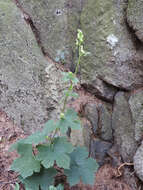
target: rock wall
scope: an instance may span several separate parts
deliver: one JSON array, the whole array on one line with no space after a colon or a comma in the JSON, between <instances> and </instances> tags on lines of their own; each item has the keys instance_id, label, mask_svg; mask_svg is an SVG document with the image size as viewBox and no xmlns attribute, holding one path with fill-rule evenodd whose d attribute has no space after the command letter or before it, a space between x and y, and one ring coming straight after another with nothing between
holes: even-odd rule
<instances>
[{"instance_id":1,"label":"rock wall","mask_svg":"<svg viewBox=\"0 0 143 190\"><path fill-rule=\"evenodd\" d=\"M62 96L62 91L64 87L61 80L61 71L58 70L55 65L52 64L46 60L37 44L35 37L31 29L30 25L27 24L22 13L15 3L10 0L0 1L0 65L0 108L7 113L10 118L17 124L24 128L25 131L29 132L41 127L51 116L55 117L57 111L56 108L60 104L58 103ZM45 70L46 66L48 71L48 76L45 71Z\"/></svg>"},{"instance_id":2,"label":"rock wall","mask_svg":"<svg viewBox=\"0 0 143 190\"><path fill-rule=\"evenodd\" d=\"M143 181L143 165L142 161L143 149L142 141L143 131L143 46L143 23L142 19L143 13L143 4L142 0L138 1L132 0L64 0L6 0L4 1L0 0L0 7L0 107L15 123L24 128L27 132L35 130L43 125L45 121L51 118L56 118L60 108L60 101L63 91L67 87L62 83L61 76L61 68L65 67L74 71L75 66L74 63L77 59L77 51L75 48L75 41L77 28L81 28L85 37L85 49L92 53L88 56L83 58L80 68L80 75L81 87L96 99L82 103L83 135L76 133L71 134L72 141L79 144L85 144L89 149L90 154L102 165L109 162L116 167L123 163L134 163L134 170L138 177ZM125 168L124 176L125 180L133 190L138 189L137 183L131 167Z\"/></svg>"}]
</instances>

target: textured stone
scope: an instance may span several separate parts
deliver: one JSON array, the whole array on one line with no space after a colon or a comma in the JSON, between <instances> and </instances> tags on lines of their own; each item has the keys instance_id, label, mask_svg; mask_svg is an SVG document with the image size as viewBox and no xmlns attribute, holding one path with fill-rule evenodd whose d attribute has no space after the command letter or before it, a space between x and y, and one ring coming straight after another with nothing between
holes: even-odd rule
<instances>
[{"instance_id":1,"label":"textured stone","mask_svg":"<svg viewBox=\"0 0 143 190\"><path fill-rule=\"evenodd\" d=\"M70 140L74 146L80 146L78 145L82 146L86 146L89 150L90 143L91 133L92 135L90 123L86 120L83 120L82 123L82 130L72 130L70 136Z\"/></svg>"},{"instance_id":2,"label":"textured stone","mask_svg":"<svg viewBox=\"0 0 143 190\"><path fill-rule=\"evenodd\" d=\"M133 118L133 120L135 127L135 137L136 141L140 141L142 137L143 133L143 89L141 89L137 91L132 94L129 100L129 103L131 110Z\"/></svg>"},{"instance_id":3,"label":"textured stone","mask_svg":"<svg viewBox=\"0 0 143 190\"><path fill-rule=\"evenodd\" d=\"M111 106L108 105L109 109L106 108L108 107L104 104L101 104L101 103L97 105L93 103L88 103L85 108L85 114L86 118L90 121L91 125L94 135L97 135L102 139L106 141L107 140L111 141L113 136L112 137L111 115L111 111L109 110Z\"/></svg>"},{"instance_id":4,"label":"textured stone","mask_svg":"<svg viewBox=\"0 0 143 190\"><path fill-rule=\"evenodd\" d=\"M121 92L118 92L115 97L115 101L113 110L112 119L112 127L114 131L114 139L115 143L119 148L119 150L120 154L125 162L129 162L133 160L132 159L135 153L137 146L134 135L134 126L132 122L132 118L128 102L125 97L125 93Z\"/></svg>"},{"instance_id":5,"label":"textured stone","mask_svg":"<svg viewBox=\"0 0 143 190\"><path fill-rule=\"evenodd\" d=\"M111 112L109 112L109 111L105 105L106 104L102 104L99 109L100 117L100 134L99 134L102 139L106 141L111 141L113 137L112 132L112 127L111 116Z\"/></svg>"},{"instance_id":6,"label":"textured stone","mask_svg":"<svg viewBox=\"0 0 143 190\"><path fill-rule=\"evenodd\" d=\"M91 81L91 83L85 83L85 84L83 83L82 85L86 90L95 95L97 95L95 96L106 101L113 102L114 96L117 91L117 89L105 82L104 81L97 78L95 81Z\"/></svg>"},{"instance_id":7,"label":"textured stone","mask_svg":"<svg viewBox=\"0 0 143 190\"><path fill-rule=\"evenodd\" d=\"M90 103L86 105L85 110L85 114L87 118L90 122L92 126L93 132L94 130L94 134L97 134L98 132L98 123L99 119L97 105L92 103Z\"/></svg>"},{"instance_id":8,"label":"textured stone","mask_svg":"<svg viewBox=\"0 0 143 190\"><path fill-rule=\"evenodd\" d=\"M57 70L55 66L46 61L38 46L32 31L29 25L25 21L21 12L11 0L6 0L4 1L0 1L0 108L7 113L8 116L17 124L24 128L28 132L41 127L48 119L52 117L56 117L58 110L54 110L58 104L58 103L62 96L61 89L64 87L60 80L61 76L60 72ZM50 78L46 75L45 68L48 67Z\"/></svg>"},{"instance_id":9,"label":"textured stone","mask_svg":"<svg viewBox=\"0 0 143 190\"><path fill-rule=\"evenodd\" d=\"M107 153L112 146L112 144L108 142L100 140L101 139L93 139L92 141L91 139L90 151L90 155L94 158L95 158L99 165L103 165L105 161L106 156L107 158Z\"/></svg>"},{"instance_id":10,"label":"textured stone","mask_svg":"<svg viewBox=\"0 0 143 190\"><path fill-rule=\"evenodd\" d=\"M139 148L138 148L134 157L134 168L137 175L140 179L142 182L143 180L143 141L141 145Z\"/></svg>"},{"instance_id":11,"label":"textured stone","mask_svg":"<svg viewBox=\"0 0 143 190\"><path fill-rule=\"evenodd\" d=\"M127 1L123 0L116 1L108 0L109 1L101 0L90 0L85 2L81 15L81 27L85 36L85 49L92 53L88 56L82 59L81 73L82 83L86 83L91 84L96 83L97 78L101 79L107 83L120 89L124 89L129 90L134 88L138 86L142 86L143 82L143 66L142 61L143 59L141 47L139 45L137 50L136 46L137 42L130 31L128 29L126 22L126 15Z\"/></svg>"},{"instance_id":12,"label":"textured stone","mask_svg":"<svg viewBox=\"0 0 143 190\"><path fill-rule=\"evenodd\" d=\"M39 0L19 0L20 4L24 10L25 12L29 14L34 24L38 31L44 51L54 60L58 62L69 63L71 64L72 60L72 51L74 48L76 33L78 27L79 19L79 14L81 10L81 1L71 0Z\"/></svg>"},{"instance_id":13,"label":"textured stone","mask_svg":"<svg viewBox=\"0 0 143 190\"><path fill-rule=\"evenodd\" d=\"M80 146L78 145L83 146L84 146L84 141L83 134L82 130L72 130L70 136L70 142L75 146Z\"/></svg>"},{"instance_id":14,"label":"textured stone","mask_svg":"<svg viewBox=\"0 0 143 190\"><path fill-rule=\"evenodd\" d=\"M139 40L141 40L143 43L143 19L142 21L143 15L143 0L129 0L128 2L127 17L128 24L131 26Z\"/></svg>"}]
</instances>

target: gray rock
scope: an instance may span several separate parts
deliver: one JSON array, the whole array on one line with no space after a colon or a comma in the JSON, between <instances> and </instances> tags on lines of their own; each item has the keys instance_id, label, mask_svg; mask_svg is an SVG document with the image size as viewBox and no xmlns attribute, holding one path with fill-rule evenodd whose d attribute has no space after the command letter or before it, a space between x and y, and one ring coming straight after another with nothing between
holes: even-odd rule
<instances>
[{"instance_id":1,"label":"gray rock","mask_svg":"<svg viewBox=\"0 0 143 190\"><path fill-rule=\"evenodd\" d=\"M42 0L38 1L32 0L26 1L28 0L19 0L20 4L24 10L25 12L29 14L34 24L38 31L44 51L54 60L58 62L66 63L71 64L72 60L72 51L75 47L75 43L76 33L78 27L79 21L79 14L81 10L81 1L72 0Z\"/></svg>"},{"instance_id":2,"label":"gray rock","mask_svg":"<svg viewBox=\"0 0 143 190\"><path fill-rule=\"evenodd\" d=\"M143 16L143 0L129 0L128 2L127 17L128 24L130 25L135 32L135 33L139 40L141 40L143 43L143 22L142 18Z\"/></svg>"},{"instance_id":3,"label":"gray rock","mask_svg":"<svg viewBox=\"0 0 143 190\"><path fill-rule=\"evenodd\" d=\"M41 127L47 120L53 116L55 117L58 111L55 109L58 103L62 96L61 89L64 87L60 80L61 76L60 72L44 58L42 53L38 46L30 26L26 24L22 14L15 4L10 0L0 1L0 108L5 111L10 118L14 120L14 122L24 128L25 131L29 132ZM50 78L49 79L44 69L48 66Z\"/></svg>"},{"instance_id":4,"label":"gray rock","mask_svg":"<svg viewBox=\"0 0 143 190\"><path fill-rule=\"evenodd\" d=\"M131 172L131 167L133 166L129 167L124 168L124 182L125 180L127 185L128 184L130 186L131 190L138 190L141 186L139 188L137 183L138 179L135 173L133 172Z\"/></svg>"},{"instance_id":5,"label":"gray rock","mask_svg":"<svg viewBox=\"0 0 143 190\"><path fill-rule=\"evenodd\" d=\"M86 105L85 110L85 114L86 118L90 121L92 128L94 132L94 134L97 134L98 132L98 124L99 120L98 111L97 105L92 103L90 103Z\"/></svg>"},{"instance_id":6,"label":"gray rock","mask_svg":"<svg viewBox=\"0 0 143 190\"><path fill-rule=\"evenodd\" d=\"M143 134L143 110L141 110L141 112L138 118L136 123L135 124L135 137L136 141L140 142L142 140Z\"/></svg>"},{"instance_id":7,"label":"gray rock","mask_svg":"<svg viewBox=\"0 0 143 190\"><path fill-rule=\"evenodd\" d=\"M114 139L115 143L119 148L119 150L120 154L125 162L129 162L133 160L132 159L135 153L137 146L134 135L134 126L132 122L132 118L128 102L125 97L125 93L121 92L118 92L115 97L115 101L113 110L112 119L112 127L114 131Z\"/></svg>"},{"instance_id":8,"label":"gray rock","mask_svg":"<svg viewBox=\"0 0 143 190\"><path fill-rule=\"evenodd\" d=\"M134 168L137 175L140 179L142 182L143 180L143 141L141 145L139 148L138 148L134 157Z\"/></svg>"},{"instance_id":9,"label":"gray rock","mask_svg":"<svg viewBox=\"0 0 143 190\"><path fill-rule=\"evenodd\" d=\"M86 146L89 150L91 136L92 134L91 127L90 123L86 120L82 120L82 130L73 130L71 131L70 140L74 146L80 146L78 145L82 146Z\"/></svg>"},{"instance_id":10,"label":"gray rock","mask_svg":"<svg viewBox=\"0 0 143 190\"><path fill-rule=\"evenodd\" d=\"M103 140L107 141L111 141L113 139L112 130L112 125L111 116L111 112L109 112L109 111L105 105L106 104L102 104L99 109L100 117L100 136Z\"/></svg>"},{"instance_id":11,"label":"gray rock","mask_svg":"<svg viewBox=\"0 0 143 190\"><path fill-rule=\"evenodd\" d=\"M93 94L97 97L104 100L109 102L113 102L114 95L116 94L117 90L116 88L110 85L102 80L101 80L97 78L97 79L88 84L89 83L82 84L83 87L88 91Z\"/></svg>"},{"instance_id":12,"label":"gray rock","mask_svg":"<svg viewBox=\"0 0 143 190\"><path fill-rule=\"evenodd\" d=\"M106 141L107 140L111 141L113 136L112 135L111 117L111 113L105 104L101 104L88 103L85 108L85 114L86 118L90 121L93 133L95 134L93 135L97 135L102 139ZM109 109L111 106L108 105Z\"/></svg>"},{"instance_id":13,"label":"gray rock","mask_svg":"<svg viewBox=\"0 0 143 190\"><path fill-rule=\"evenodd\" d=\"M96 84L97 77L101 79L107 83L120 89L130 90L136 87L142 86L143 82L143 66L142 61L143 59L141 47L135 48L137 43L131 32L129 30L126 23L126 15L127 1L122 0L116 1L95 0L86 1L81 14L81 27L85 36L85 49L92 54L82 59L81 73L82 83L85 83L93 85L94 82Z\"/></svg>"},{"instance_id":14,"label":"gray rock","mask_svg":"<svg viewBox=\"0 0 143 190\"><path fill-rule=\"evenodd\" d=\"M100 140L101 139L93 139L91 140L90 151L90 155L94 158L95 158L99 165L103 165L105 161L106 156L107 158L107 153L112 146L112 144L108 142Z\"/></svg>"},{"instance_id":15,"label":"gray rock","mask_svg":"<svg viewBox=\"0 0 143 190\"><path fill-rule=\"evenodd\" d=\"M133 118L133 120L135 127L135 137L136 141L140 141L142 137L143 133L143 90L141 89L137 91L132 94L129 100L129 103L131 110Z\"/></svg>"}]
</instances>

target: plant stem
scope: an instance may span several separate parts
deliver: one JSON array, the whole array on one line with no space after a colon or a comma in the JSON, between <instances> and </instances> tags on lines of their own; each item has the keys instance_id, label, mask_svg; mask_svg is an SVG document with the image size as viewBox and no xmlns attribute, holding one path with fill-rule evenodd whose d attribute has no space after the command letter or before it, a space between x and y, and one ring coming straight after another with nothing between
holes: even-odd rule
<instances>
[{"instance_id":1,"label":"plant stem","mask_svg":"<svg viewBox=\"0 0 143 190\"><path fill-rule=\"evenodd\" d=\"M81 57L82 56L81 51L81 47L82 43L83 42L79 41L78 50L78 54L79 54L78 58L78 62L77 62L74 74L76 77L79 68ZM65 111L68 99L69 96L67 94L64 99L63 108L62 106L61 113L62 113L66 112ZM71 79L70 81L70 85L68 89L68 93L72 92L73 90L73 84ZM56 134L58 133L59 129L56 129L53 135L52 139L54 139Z\"/></svg>"},{"instance_id":2,"label":"plant stem","mask_svg":"<svg viewBox=\"0 0 143 190\"><path fill-rule=\"evenodd\" d=\"M79 44L78 51L79 55L78 60L75 71L75 73L73 74L77 75L78 70L80 63L81 54L80 53L80 46Z\"/></svg>"}]
</instances>

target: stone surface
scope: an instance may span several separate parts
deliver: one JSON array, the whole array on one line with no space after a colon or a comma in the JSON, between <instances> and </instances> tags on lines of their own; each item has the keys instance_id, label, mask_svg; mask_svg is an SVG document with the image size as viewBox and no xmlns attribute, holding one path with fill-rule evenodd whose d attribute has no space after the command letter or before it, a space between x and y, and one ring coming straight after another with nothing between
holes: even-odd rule
<instances>
[{"instance_id":1,"label":"stone surface","mask_svg":"<svg viewBox=\"0 0 143 190\"><path fill-rule=\"evenodd\" d=\"M85 115L90 122L94 133L95 134L99 133L98 132L98 119L99 121L98 110L97 105L92 103L90 103L86 105L85 110Z\"/></svg>"},{"instance_id":2,"label":"stone surface","mask_svg":"<svg viewBox=\"0 0 143 190\"><path fill-rule=\"evenodd\" d=\"M97 78L97 79L92 81L89 83L87 82L82 84L82 85L86 90L95 95L99 98L109 102L113 102L114 96L117 91L117 89L107 83L102 80Z\"/></svg>"},{"instance_id":3,"label":"stone surface","mask_svg":"<svg viewBox=\"0 0 143 190\"><path fill-rule=\"evenodd\" d=\"M118 146L120 154L125 162L131 162L136 150L137 146L135 139L134 132L134 126L132 122L132 117L129 106L128 102L125 97L125 93L123 92L118 92L115 97L115 101L113 110L112 119L112 127L114 131L114 143Z\"/></svg>"},{"instance_id":4,"label":"stone surface","mask_svg":"<svg viewBox=\"0 0 143 190\"><path fill-rule=\"evenodd\" d=\"M99 137L103 140L107 141L111 141L113 136L112 135L112 128L111 123L112 125L111 118L111 105L106 106L104 103L97 104L93 103L88 103L85 107L85 117L89 120L91 124L92 130L94 134L95 135Z\"/></svg>"},{"instance_id":5,"label":"stone surface","mask_svg":"<svg viewBox=\"0 0 143 190\"><path fill-rule=\"evenodd\" d=\"M109 111L105 105L106 104L102 104L99 108L100 118L100 135L101 139L105 140L106 141L111 141L113 140L112 129L112 122L111 117L112 119L111 114L111 112Z\"/></svg>"},{"instance_id":6,"label":"stone surface","mask_svg":"<svg viewBox=\"0 0 143 190\"><path fill-rule=\"evenodd\" d=\"M6 0L4 1L0 1L0 109L6 112L9 117L17 124L24 128L25 131L29 132L41 127L49 118L56 116L57 111L55 109L58 103L62 96L61 90L64 86L60 83L60 79L61 75L54 65L52 65L44 58L42 53L38 46L32 31L29 25L27 25L23 18L23 16L21 12L11 0ZM48 67L50 78L46 75L45 68Z\"/></svg>"},{"instance_id":7,"label":"stone surface","mask_svg":"<svg viewBox=\"0 0 143 190\"><path fill-rule=\"evenodd\" d=\"M142 143L139 148L138 148L136 153L134 157L134 168L137 175L140 179L142 182L143 180L143 141Z\"/></svg>"},{"instance_id":8,"label":"stone surface","mask_svg":"<svg viewBox=\"0 0 143 190\"><path fill-rule=\"evenodd\" d=\"M46 53L54 60L58 62L66 63L71 64L73 58L72 57L72 51L74 48L75 41L77 28L78 28L79 20L79 14L81 10L81 1L71 0L39 0L19 0L20 5L21 5L25 12L29 14L33 22L39 33L40 39L45 52Z\"/></svg>"},{"instance_id":9,"label":"stone surface","mask_svg":"<svg viewBox=\"0 0 143 190\"><path fill-rule=\"evenodd\" d=\"M142 62L143 58L142 53L142 46L140 46L135 38L129 29L126 23L126 15L127 1L123 0L116 1L94 0L90 0L85 2L81 15L81 27L85 36L85 49L92 53L90 55L84 58L81 68L81 72L82 82L90 84L96 83L97 78L101 79L107 83L120 89L124 89L129 90L143 85L143 66Z\"/></svg>"},{"instance_id":10,"label":"stone surface","mask_svg":"<svg viewBox=\"0 0 143 190\"><path fill-rule=\"evenodd\" d=\"M136 141L140 141L143 135L143 89L141 89L139 90L134 92L131 96L129 100L129 103L131 110L133 118L133 120L135 127L135 137Z\"/></svg>"},{"instance_id":11,"label":"stone surface","mask_svg":"<svg viewBox=\"0 0 143 190\"><path fill-rule=\"evenodd\" d=\"M139 40L141 40L143 43L143 19L142 21L143 13L143 0L129 0L128 3L127 16L127 20L129 25L134 31Z\"/></svg>"},{"instance_id":12,"label":"stone surface","mask_svg":"<svg viewBox=\"0 0 143 190\"><path fill-rule=\"evenodd\" d=\"M85 119L82 119L82 130L72 130L70 136L70 140L74 146L80 146L78 145L82 146L86 146L88 149L89 150L91 135L92 134L91 127L90 123Z\"/></svg>"},{"instance_id":13,"label":"stone surface","mask_svg":"<svg viewBox=\"0 0 143 190\"><path fill-rule=\"evenodd\" d=\"M101 139L93 139L92 141L91 139L90 151L90 155L94 158L95 158L99 165L103 165L107 156L107 153L112 146L112 144L108 142L100 140Z\"/></svg>"}]
</instances>

